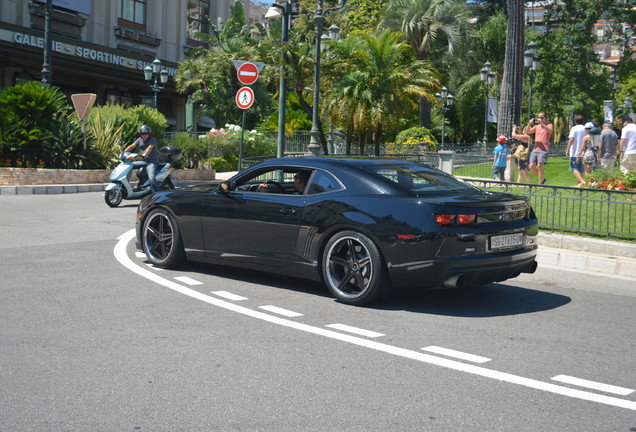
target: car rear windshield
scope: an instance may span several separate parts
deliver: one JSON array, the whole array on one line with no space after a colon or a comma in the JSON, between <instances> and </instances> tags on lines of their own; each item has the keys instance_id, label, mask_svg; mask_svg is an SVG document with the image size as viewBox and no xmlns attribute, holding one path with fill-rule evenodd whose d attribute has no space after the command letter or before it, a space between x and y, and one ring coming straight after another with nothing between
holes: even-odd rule
<instances>
[{"instance_id":1,"label":"car rear windshield","mask_svg":"<svg viewBox=\"0 0 636 432\"><path fill-rule=\"evenodd\" d=\"M371 165L362 167L362 169L374 175L382 178L393 183L402 189L412 194L420 196L425 195L443 195L467 192L473 192L478 190L459 179L443 172L415 164L381 164L379 165Z\"/></svg>"}]
</instances>

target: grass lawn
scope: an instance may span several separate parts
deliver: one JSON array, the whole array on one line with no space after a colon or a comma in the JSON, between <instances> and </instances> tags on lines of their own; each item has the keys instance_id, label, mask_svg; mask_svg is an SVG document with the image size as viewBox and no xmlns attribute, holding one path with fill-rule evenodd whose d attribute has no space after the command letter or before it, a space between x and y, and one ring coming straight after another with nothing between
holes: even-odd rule
<instances>
[{"instance_id":1,"label":"grass lawn","mask_svg":"<svg viewBox=\"0 0 636 432\"><path fill-rule=\"evenodd\" d=\"M578 182L570 170L569 165L569 158L565 157L550 157L547 164L544 165L544 172L547 185L576 187ZM492 169L490 163L483 165L483 170L479 168L480 175L475 175L475 167L461 168L456 168L453 174L460 176L464 175L489 178ZM620 169L616 166L613 172L613 176L621 176ZM536 184L539 180L530 172L531 181Z\"/></svg>"}]
</instances>

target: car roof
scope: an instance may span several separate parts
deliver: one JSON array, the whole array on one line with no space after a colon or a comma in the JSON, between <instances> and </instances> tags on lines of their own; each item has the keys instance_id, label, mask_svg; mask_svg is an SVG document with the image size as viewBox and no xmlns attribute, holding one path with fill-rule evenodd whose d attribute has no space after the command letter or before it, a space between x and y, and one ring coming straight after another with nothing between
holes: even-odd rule
<instances>
[{"instance_id":1,"label":"car roof","mask_svg":"<svg viewBox=\"0 0 636 432\"><path fill-rule=\"evenodd\" d=\"M413 165L413 162L403 160L386 158L362 158L318 157L286 157L270 159L259 164L258 166L278 166L283 165L287 166L302 167L302 166L319 168L336 167L342 168L346 166L353 167L361 167L377 165L381 165L389 163L394 164Z\"/></svg>"}]
</instances>

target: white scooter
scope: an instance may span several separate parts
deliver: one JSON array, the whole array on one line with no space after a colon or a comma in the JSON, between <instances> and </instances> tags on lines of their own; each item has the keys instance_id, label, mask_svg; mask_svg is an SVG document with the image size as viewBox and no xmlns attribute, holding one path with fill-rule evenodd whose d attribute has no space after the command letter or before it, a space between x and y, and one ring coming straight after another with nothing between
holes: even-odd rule
<instances>
[{"instance_id":1,"label":"white scooter","mask_svg":"<svg viewBox=\"0 0 636 432\"><path fill-rule=\"evenodd\" d=\"M136 186L133 186L130 180L133 172L138 167L133 163L140 159L136 153L122 152L119 158L122 162L114 169L110 176L110 183L106 186L104 198L107 205L111 207L117 207L124 199L129 200L141 198L152 193L149 180L146 176L138 181ZM182 153L178 147L172 146L164 146L159 151L159 158L160 162L155 176L155 180L160 190L175 189L170 177L172 168L170 162L175 162L181 159Z\"/></svg>"}]
</instances>

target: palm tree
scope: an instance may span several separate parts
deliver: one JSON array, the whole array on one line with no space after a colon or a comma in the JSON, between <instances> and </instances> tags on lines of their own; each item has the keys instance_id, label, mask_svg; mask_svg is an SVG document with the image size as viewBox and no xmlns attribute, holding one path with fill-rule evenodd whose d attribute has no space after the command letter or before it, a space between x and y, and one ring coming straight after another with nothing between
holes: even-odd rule
<instances>
[{"instance_id":1,"label":"palm tree","mask_svg":"<svg viewBox=\"0 0 636 432\"><path fill-rule=\"evenodd\" d=\"M379 155L380 144L385 132L395 130L405 114L417 108L419 98L431 98L440 85L438 75L430 62L414 59L412 48L409 43L403 40L403 34L383 29L379 34L373 35L355 32L339 44L332 44L331 63L345 66L325 68L329 71L326 79L333 84L326 96L328 113L335 118L352 133L358 136L362 145L370 134L375 147L375 154Z\"/></svg>"},{"instance_id":2,"label":"palm tree","mask_svg":"<svg viewBox=\"0 0 636 432\"><path fill-rule=\"evenodd\" d=\"M511 129L513 124L519 125L521 117L522 105L524 62L524 41L525 31L524 10L525 2L522 0L508 0L508 27L506 45L506 51L505 64L501 87L501 96L498 111L498 134L508 134Z\"/></svg>"},{"instance_id":3,"label":"palm tree","mask_svg":"<svg viewBox=\"0 0 636 432\"><path fill-rule=\"evenodd\" d=\"M381 26L403 32L406 38L413 46L418 60L439 60L442 55L454 55L460 46L469 39L470 17L465 3L457 0L390 0ZM430 101L423 97L420 101L420 125L431 128L430 113Z\"/></svg>"}]
</instances>

